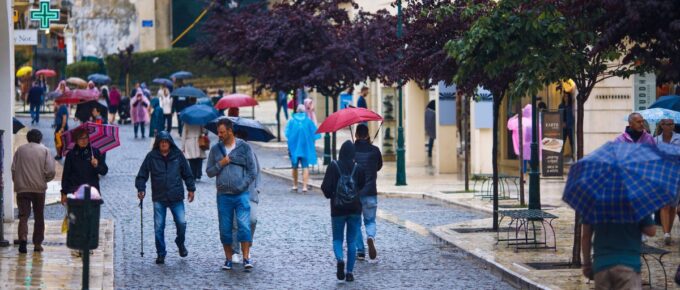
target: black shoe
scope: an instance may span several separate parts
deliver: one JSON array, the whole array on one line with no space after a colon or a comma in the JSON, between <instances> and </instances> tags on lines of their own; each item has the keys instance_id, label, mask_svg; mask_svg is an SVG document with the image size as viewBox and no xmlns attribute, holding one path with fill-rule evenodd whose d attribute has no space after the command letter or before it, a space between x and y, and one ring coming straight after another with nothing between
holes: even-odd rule
<instances>
[{"instance_id":1,"label":"black shoe","mask_svg":"<svg viewBox=\"0 0 680 290\"><path fill-rule=\"evenodd\" d=\"M53 158L57 161L60 161L62 158L62 156L55 156L55 158Z\"/></svg>"},{"instance_id":2,"label":"black shoe","mask_svg":"<svg viewBox=\"0 0 680 290\"><path fill-rule=\"evenodd\" d=\"M27 253L27 241L20 241L19 246L19 252L23 254Z\"/></svg>"},{"instance_id":3,"label":"black shoe","mask_svg":"<svg viewBox=\"0 0 680 290\"><path fill-rule=\"evenodd\" d=\"M364 261L366 256L365 253L357 253L357 260L363 261L363 259Z\"/></svg>"},{"instance_id":4,"label":"black shoe","mask_svg":"<svg viewBox=\"0 0 680 290\"><path fill-rule=\"evenodd\" d=\"M180 245L179 248L179 253L180 257L187 257L188 255L188 251L184 245Z\"/></svg>"},{"instance_id":5,"label":"black shoe","mask_svg":"<svg viewBox=\"0 0 680 290\"><path fill-rule=\"evenodd\" d=\"M377 251L375 246L375 242L373 238L368 238L367 241L369 252L369 258L372 260L376 259L377 255Z\"/></svg>"},{"instance_id":6,"label":"black shoe","mask_svg":"<svg viewBox=\"0 0 680 290\"><path fill-rule=\"evenodd\" d=\"M163 256L158 256L156 259L155 263L158 264L164 264L165 257Z\"/></svg>"},{"instance_id":7,"label":"black shoe","mask_svg":"<svg viewBox=\"0 0 680 290\"><path fill-rule=\"evenodd\" d=\"M337 269L336 276L338 280L344 280L345 278L345 273L344 271L345 265L344 261L338 261L337 264Z\"/></svg>"},{"instance_id":8,"label":"black shoe","mask_svg":"<svg viewBox=\"0 0 680 290\"><path fill-rule=\"evenodd\" d=\"M347 272L345 281L349 282L353 282L354 280L353 274L352 273L348 273Z\"/></svg>"}]
</instances>

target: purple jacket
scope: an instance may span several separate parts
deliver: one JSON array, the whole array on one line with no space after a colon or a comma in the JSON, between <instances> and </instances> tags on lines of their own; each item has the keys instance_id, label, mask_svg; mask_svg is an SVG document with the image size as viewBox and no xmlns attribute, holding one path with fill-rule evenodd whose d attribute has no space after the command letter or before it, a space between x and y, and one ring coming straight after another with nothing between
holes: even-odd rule
<instances>
[{"instance_id":1,"label":"purple jacket","mask_svg":"<svg viewBox=\"0 0 680 290\"><path fill-rule=\"evenodd\" d=\"M638 142L634 142L632 138L628 133L624 131L623 133L616 138L614 142L619 143L631 143L648 144L655 145L656 143L654 139L651 134L647 133L646 131L641 134L643 135L639 138Z\"/></svg>"}]
</instances>

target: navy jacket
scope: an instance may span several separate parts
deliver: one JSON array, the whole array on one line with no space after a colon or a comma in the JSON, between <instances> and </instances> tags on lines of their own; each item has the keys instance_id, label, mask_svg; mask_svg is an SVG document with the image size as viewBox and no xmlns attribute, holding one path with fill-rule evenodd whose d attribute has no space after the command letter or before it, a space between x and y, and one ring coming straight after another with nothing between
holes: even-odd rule
<instances>
[{"instance_id":1,"label":"navy jacket","mask_svg":"<svg viewBox=\"0 0 680 290\"><path fill-rule=\"evenodd\" d=\"M334 203L335 193L340 176L339 167L343 174L350 174L355 166L355 151L354 144L350 141L346 141L342 146L339 153L339 157L337 161L338 166L332 164L327 167L326 172L321 187L325 197L330 199L331 211L331 217L354 215L360 215L362 212L362 205L359 199L349 208L335 208ZM359 164L353 176L355 182L356 190L360 193L365 185L365 173Z\"/></svg>"},{"instance_id":2,"label":"navy jacket","mask_svg":"<svg viewBox=\"0 0 680 290\"><path fill-rule=\"evenodd\" d=\"M359 193L363 196L373 196L377 195L377 172L381 170L383 163L381 152L377 147L373 145L367 140L357 140L355 143L355 160L361 167L365 173L365 185Z\"/></svg>"},{"instance_id":3,"label":"navy jacket","mask_svg":"<svg viewBox=\"0 0 680 290\"><path fill-rule=\"evenodd\" d=\"M99 184L99 175L106 175L108 171L108 168L102 155L98 149L89 147L81 148L77 145L75 145L74 149L67 153L62 174L62 186L61 193L66 194L74 192L82 185L87 184L95 188L101 192ZM98 166L93 168L91 161L94 156L98 161Z\"/></svg>"},{"instance_id":4,"label":"navy jacket","mask_svg":"<svg viewBox=\"0 0 680 290\"><path fill-rule=\"evenodd\" d=\"M153 150L149 152L141 166L137 176L135 184L138 192L146 192L146 183L151 175L152 200L155 202L162 201L166 201L170 202L181 201L184 199L184 186L182 180L186 184L187 190L192 192L196 190L194 178L188 163L184 156L174 143L169 133L162 131L156 137ZM167 156L163 156L160 151L160 140L168 140L171 144L170 151Z\"/></svg>"},{"instance_id":5,"label":"navy jacket","mask_svg":"<svg viewBox=\"0 0 680 290\"><path fill-rule=\"evenodd\" d=\"M31 104L37 105L41 104L42 100L42 95L44 94L44 90L42 87L38 86L34 86L29 90L28 97L28 102Z\"/></svg>"}]
</instances>

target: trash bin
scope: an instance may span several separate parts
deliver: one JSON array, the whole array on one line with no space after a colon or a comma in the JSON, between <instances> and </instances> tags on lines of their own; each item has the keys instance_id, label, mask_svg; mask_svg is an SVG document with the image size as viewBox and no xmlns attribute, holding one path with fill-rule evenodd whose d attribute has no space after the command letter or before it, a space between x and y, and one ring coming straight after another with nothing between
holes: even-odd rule
<instances>
[{"instance_id":1,"label":"trash bin","mask_svg":"<svg viewBox=\"0 0 680 290\"><path fill-rule=\"evenodd\" d=\"M90 250L98 248L99 233L100 211L103 200L89 200L89 211L87 208L85 200L77 199L68 199L67 202L68 207L69 227L67 235L67 247L71 249L82 250Z\"/></svg>"}]
</instances>

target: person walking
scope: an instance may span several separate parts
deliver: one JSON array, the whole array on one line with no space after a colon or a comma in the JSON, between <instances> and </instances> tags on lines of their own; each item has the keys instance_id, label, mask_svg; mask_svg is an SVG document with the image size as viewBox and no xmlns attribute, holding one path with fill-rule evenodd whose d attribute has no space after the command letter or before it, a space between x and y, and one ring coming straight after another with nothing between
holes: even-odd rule
<instances>
[{"instance_id":1,"label":"person walking","mask_svg":"<svg viewBox=\"0 0 680 290\"><path fill-rule=\"evenodd\" d=\"M363 124L358 124L355 133L355 162L360 165L365 174L365 186L359 191L362 208L363 221L366 233L369 257L372 260L376 259L377 251L375 246L377 201L377 174L382 168L383 164L382 155L378 147L371 144L368 127ZM365 249L362 232L360 226L357 236L357 257L360 261L365 259Z\"/></svg>"},{"instance_id":2,"label":"person walking","mask_svg":"<svg viewBox=\"0 0 680 290\"><path fill-rule=\"evenodd\" d=\"M38 124L40 119L40 110L42 103L44 92L43 86L42 88L37 81L32 83L34 84L29 91L28 96L29 109L30 115L32 119L31 124Z\"/></svg>"},{"instance_id":3,"label":"person walking","mask_svg":"<svg viewBox=\"0 0 680 290\"><path fill-rule=\"evenodd\" d=\"M298 168L302 167L303 173L302 193L308 192L309 170L309 166L313 166L317 164L317 160L315 144L315 140L319 139L320 135L316 134L317 127L307 116L304 105L298 105L296 113L292 117L287 124L285 132L292 168L293 184L292 191L298 192Z\"/></svg>"},{"instance_id":4,"label":"person walking","mask_svg":"<svg viewBox=\"0 0 680 290\"><path fill-rule=\"evenodd\" d=\"M32 209L35 221L34 226L33 238L34 252L43 252L42 244L44 237L45 226L44 221L45 194L47 189L47 183L55 178L55 162L47 148L41 144L42 138L42 133L36 129L32 129L27 134L27 139L28 143L21 146L15 152L11 168L14 185L14 189L17 194L17 204L19 212L19 223L18 227L19 253L27 253L28 220Z\"/></svg>"},{"instance_id":5,"label":"person walking","mask_svg":"<svg viewBox=\"0 0 680 290\"><path fill-rule=\"evenodd\" d=\"M367 100L369 92L369 88L365 86L363 86L360 91L360 94L357 100L357 107L360 108L368 108L367 104Z\"/></svg>"},{"instance_id":6,"label":"person walking","mask_svg":"<svg viewBox=\"0 0 680 290\"><path fill-rule=\"evenodd\" d=\"M282 90L280 90L277 95L277 110L276 115L278 120L280 113L282 110L287 121L289 117L288 114L288 104L287 106L288 93Z\"/></svg>"},{"instance_id":7,"label":"person walking","mask_svg":"<svg viewBox=\"0 0 680 290\"><path fill-rule=\"evenodd\" d=\"M428 143L427 149L428 157L431 158L432 156L433 145L437 135L436 132L436 105L434 100L431 100L428 104L425 111L425 131L428 136Z\"/></svg>"},{"instance_id":8,"label":"person walking","mask_svg":"<svg viewBox=\"0 0 680 290\"><path fill-rule=\"evenodd\" d=\"M194 179L186 159L174 143L170 133L161 130L156 137L153 148L146 156L138 172L135 182L139 200L143 202L146 192L146 184L151 176L152 201L154 208L154 222L155 242L157 253L156 264L164 264L167 253L164 236L167 210L170 210L177 229L175 242L178 248L180 257L185 257L189 254L185 244L186 229L187 225L185 217L184 194L184 185L188 192L187 198L190 203L194 200L196 187Z\"/></svg>"},{"instance_id":9,"label":"person walking","mask_svg":"<svg viewBox=\"0 0 680 290\"><path fill-rule=\"evenodd\" d=\"M159 91L159 95L158 97L166 125L165 130L169 133L173 132L172 131L173 105L173 99L170 95L169 88L162 86Z\"/></svg>"},{"instance_id":10,"label":"person walking","mask_svg":"<svg viewBox=\"0 0 680 290\"><path fill-rule=\"evenodd\" d=\"M55 142L55 147L56 153L55 160L61 160L62 156L63 146L66 144L61 144L61 134L68 130L68 118L69 114L68 109L68 105L64 104L60 104L62 105L58 105L55 116L55 130L54 134ZM59 143L62 146L58 146Z\"/></svg>"},{"instance_id":11,"label":"person walking","mask_svg":"<svg viewBox=\"0 0 680 290\"><path fill-rule=\"evenodd\" d=\"M250 215L249 190L257 177L257 170L251 147L244 141L235 137L233 129L233 123L228 119L219 119L217 126L218 134L220 141L211 147L206 172L210 178L216 177L217 200L220 240L223 246L226 260L221 269L231 270L233 266L232 232L233 218L235 214L238 225L237 236L241 246L244 268L249 269L253 268L250 258L250 245L252 238L250 224Z\"/></svg>"},{"instance_id":12,"label":"person walking","mask_svg":"<svg viewBox=\"0 0 680 290\"><path fill-rule=\"evenodd\" d=\"M574 158L573 153L575 152L574 141L574 132L573 127L575 123L574 111L573 104L573 97L567 92L563 93L562 101L558 108L562 114L562 118L563 124L562 123L563 140L569 139L569 144L571 152L569 158L569 162L573 162ZM564 141L562 148L562 153L564 153L564 146L567 144Z\"/></svg>"},{"instance_id":13,"label":"person walking","mask_svg":"<svg viewBox=\"0 0 680 290\"><path fill-rule=\"evenodd\" d=\"M202 126L196 125L185 124L183 133L181 136L181 141L182 151L184 155L189 162L191 170L193 175L196 180L200 180L202 175L202 161L206 158L206 154L204 150L200 148L199 144L199 140L204 134L204 130Z\"/></svg>"},{"instance_id":14,"label":"person walking","mask_svg":"<svg viewBox=\"0 0 680 290\"><path fill-rule=\"evenodd\" d=\"M149 130L149 135L152 139L160 132L165 130L165 122L164 111L161 106L161 98L154 98L151 102L152 113L151 114Z\"/></svg>"},{"instance_id":15,"label":"person walking","mask_svg":"<svg viewBox=\"0 0 680 290\"><path fill-rule=\"evenodd\" d=\"M131 101L131 106L130 113L132 121L134 125L134 134L135 138L139 137L137 133L141 126L141 134L142 138L145 138L145 125L149 120L148 112L149 102L147 98L143 94L141 90L137 90L135 97Z\"/></svg>"},{"instance_id":16,"label":"person walking","mask_svg":"<svg viewBox=\"0 0 680 290\"><path fill-rule=\"evenodd\" d=\"M355 161L355 145L350 141L346 141L341 147L338 160L333 162L327 168L321 187L325 197L330 200L332 224L333 248L337 263L336 276L338 280L354 281L353 271L356 258L357 247L356 246L357 236L361 226L361 221L362 205L360 199L360 193L365 186L366 179L364 171ZM347 259L346 270L343 248L343 242L346 237L347 244Z\"/></svg>"},{"instance_id":17,"label":"person walking","mask_svg":"<svg viewBox=\"0 0 680 290\"><path fill-rule=\"evenodd\" d=\"M656 143L652 135L647 132L645 128L645 121L643 117L638 113L631 113L628 118L629 125L625 128L625 131L616 138L614 142L621 143L633 143L648 144L655 145Z\"/></svg>"},{"instance_id":18,"label":"person walking","mask_svg":"<svg viewBox=\"0 0 680 290\"><path fill-rule=\"evenodd\" d=\"M109 94L109 108L108 112L109 114L109 124L114 124L121 100L121 96L120 92L117 87L118 86L112 85Z\"/></svg>"},{"instance_id":19,"label":"person walking","mask_svg":"<svg viewBox=\"0 0 680 290\"><path fill-rule=\"evenodd\" d=\"M259 203L259 195L260 191L258 186L260 182L260 163L253 149L253 157L256 167L256 178L248 190L249 193L250 215L251 242L250 243L250 260L253 261L252 249L255 231L257 224L257 211ZM232 256L232 263L237 264L242 262L241 248L237 236L238 228L237 217L235 214L232 229L233 232L232 237L232 248L234 252ZM242 130L238 130L234 133L237 138L245 141L248 137L246 132Z\"/></svg>"},{"instance_id":20,"label":"person walking","mask_svg":"<svg viewBox=\"0 0 680 290\"><path fill-rule=\"evenodd\" d=\"M675 125L673 119L662 119L659 123L661 131L654 139L657 144L667 144L680 146L680 135L674 132ZM664 235L664 241L665 245L671 245L672 240L671 235L671 230L674 222L677 204L673 203L667 205L660 209L659 215Z\"/></svg>"}]
</instances>

